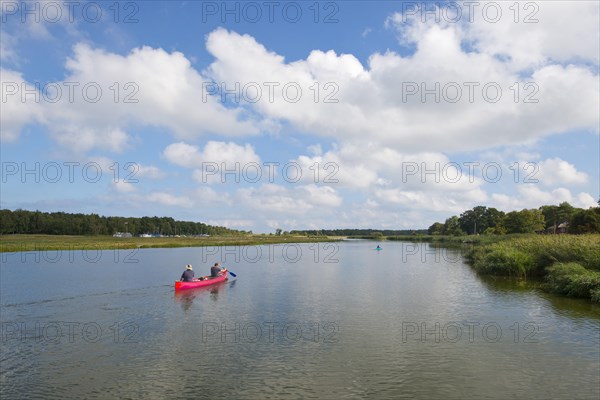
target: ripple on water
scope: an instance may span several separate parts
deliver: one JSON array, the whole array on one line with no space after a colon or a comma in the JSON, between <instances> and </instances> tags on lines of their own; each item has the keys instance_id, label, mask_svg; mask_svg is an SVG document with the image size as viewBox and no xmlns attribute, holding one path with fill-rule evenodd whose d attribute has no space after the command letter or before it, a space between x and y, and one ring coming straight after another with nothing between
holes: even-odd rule
<instances>
[{"instance_id":1,"label":"ripple on water","mask_svg":"<svg viewBox=\"0 0 600 400\"><path fill-rule=\"evenodd\" d=\"M1 280L3 297L7 286L10 294L2 309L2 322L25 322L29 329L55 321L94 322L103 329L98 341L83 340L80 332L72 342L63 338L56 343L44 339L44 335L30 331L26 340L4 340L0 352L0 382L3 398L112 398L149 399L178 398L245 399L320 398L333 399L398 398L496 399L517 398L599 398L600 348L598 312L576 303L563 302L526 288L512 288L507 282L489 282L481 279L462 263L422 263L419 255L402 260L409 248L390 242L383 252L362 251L363 242L339 246L338 263L314 263L311 248L303 247L312 256L292 264L281 260L236 265L237 280L221 286L177 295L173 293L171 272L165 273L165 265L175 255L193 259L202 255L198 249L171 250L167 253L139 251L145 282L122 282L123 265L104 265L95 272L99 279L87 283L88 293L75 293L71 267L52 266L57 287L43 293L15 293L15 281ZM486 342L479 331L474 341L469 341L466 331L456 343L442 338L437 342L435 334L403 336L404 324L431 329L453 322L463 325L495 322L503 328L502 341ZM276 337L270 341L266 329L255 342L239 333L221 336L221 328L254 323L264 327L267 322L277 323ZM281 335L281 325L290 322L306 327L317 322L321 329L317 342L306 337L296 341ZM534 342L514 341L510 327L532 321L538 328ZM337 326L333 341L327 342L324 327L328 322ZM219 330L207 337L206 326Z\"/></svg>"}]
</instances>

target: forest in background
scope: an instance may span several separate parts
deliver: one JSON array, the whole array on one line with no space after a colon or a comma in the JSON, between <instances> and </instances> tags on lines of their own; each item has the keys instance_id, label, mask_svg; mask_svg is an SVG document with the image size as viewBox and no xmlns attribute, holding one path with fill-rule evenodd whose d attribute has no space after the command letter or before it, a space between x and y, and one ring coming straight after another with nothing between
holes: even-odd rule
<instances>
[{"instance_id":1,"label":"forest in background","mask_svg":"<svg viewBox=\"0 0 600 400\"><path fill-rule=\"evenodd\" d=\"M62 235L112 235L119 232L125 232L134 235L144 234L169 236L174 235L235 235L244 234L249 232L234 230L223 227L209 225L201 222L177 221L170 217L143 217L139 218L129 217L100 216L96 214L75 214L60 212L51 212L29 211L20 209L13 211L4 208L0 213L0 234L39 234Z\"/></svg>"}]
</instances>

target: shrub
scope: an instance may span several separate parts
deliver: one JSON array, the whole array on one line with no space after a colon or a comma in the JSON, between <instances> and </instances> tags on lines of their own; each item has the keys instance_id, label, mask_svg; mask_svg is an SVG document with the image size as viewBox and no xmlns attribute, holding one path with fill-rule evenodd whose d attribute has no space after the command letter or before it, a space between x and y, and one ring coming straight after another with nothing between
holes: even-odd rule
<instances>
[{"instance_id":1,"label":"shrub","mask_svg":"<svg viewBox=\"0 0 600 400\"><path fill-rule=\"evenodd\" d=\"M600 273L595 271L589 270L577 263L556 263L548 268L547 267L546 286L548 290L571 297L578 297L591 299L596 302L600 302Z\"/></svg>"}]
</instances>

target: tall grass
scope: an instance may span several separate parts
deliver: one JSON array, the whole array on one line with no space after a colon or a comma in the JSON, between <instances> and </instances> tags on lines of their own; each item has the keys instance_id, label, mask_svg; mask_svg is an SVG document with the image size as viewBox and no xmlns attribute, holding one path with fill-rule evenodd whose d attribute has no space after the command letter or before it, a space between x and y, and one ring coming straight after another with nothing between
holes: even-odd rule
<instances>
[{"instance_id":1,"label":"tall grass","mask_svg":"<svg viewBox=\"0 0 600 400\"><path fill-rule=\"evenodd\" d=\"M589 298L595 302L600 302L600 272L587 269L579 264L575 263L556 263L547 268L547 273L546 282L544 286L547 290L565 295L571 297Z\"/></svg>"},{"instance_id":2,"label":"tall grass","mask_svg":"<svg viewBox=\"0 0 600 400\"><path fill-rule=\"evenodd\" d=\"M476 246L467 253L467 258L477 271L484 274L513 276L526 278L533 276L544 277L546 282L544 289L570 296L588 298L600 303L600 235L596 234L588 235L528 235L511 237L495 243Z\"/></svg>"},{"instance_id":3,"label":"tall grass","mask_svg":"<svg viewBox=\"0 0 600 400\"><path fill-rule=\"evenodd\" d=\"M504 235L500 236L492 235L479 235L475 236L471 235L458 236L436 235L400 235L396 236L390 236L386 237L386 240L395 241L422 242L427 242L435 244L440 244L446 246L461 246L465 244L482 244L495 243L510 237L510 235Z\"/></svg>"}]
</instances>

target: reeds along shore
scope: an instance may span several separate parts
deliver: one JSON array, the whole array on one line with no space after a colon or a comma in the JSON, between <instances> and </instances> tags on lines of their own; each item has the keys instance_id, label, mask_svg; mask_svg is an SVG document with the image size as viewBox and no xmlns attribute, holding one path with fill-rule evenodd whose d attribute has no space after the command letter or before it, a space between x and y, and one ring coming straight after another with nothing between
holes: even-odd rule
<instances>
[{"instance_id":1,"label":"reeds along shore","mask_svg":"<svg viewBox=\"0 0 600 400\"><path fill-rule=\"evenodd\" d=\"M522 278L533 277L543 277L542 289L572 297L584 298L600 303L600 234L578 235L564 235L529 235L504 238L496 242L474 246L466 255L467 259L478 272L488 275L514 276Z\"/></svg>"}]
</instances>

